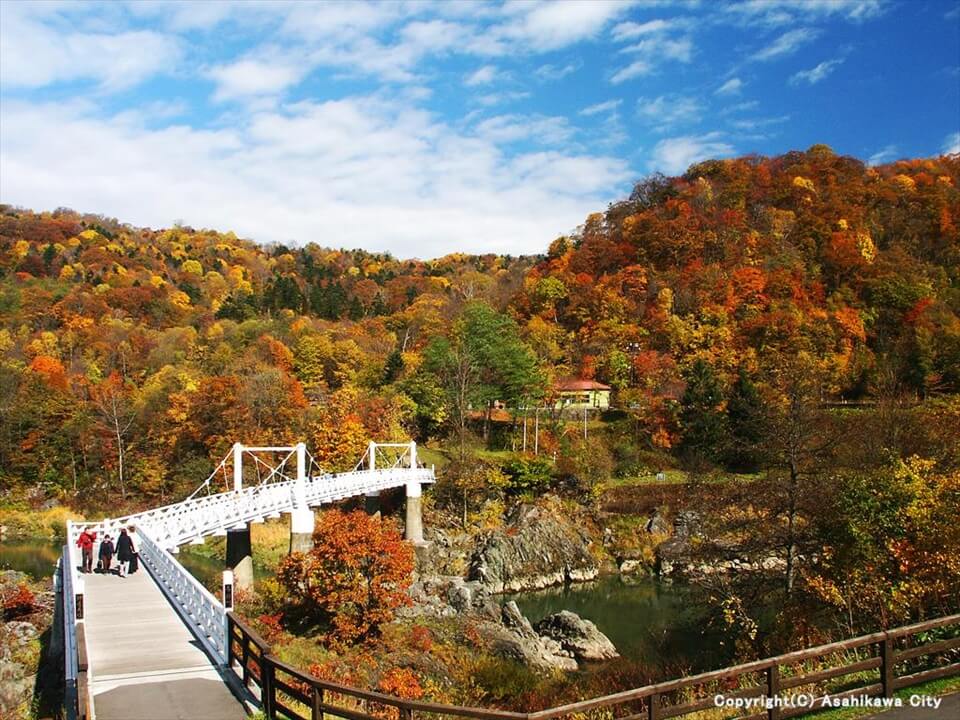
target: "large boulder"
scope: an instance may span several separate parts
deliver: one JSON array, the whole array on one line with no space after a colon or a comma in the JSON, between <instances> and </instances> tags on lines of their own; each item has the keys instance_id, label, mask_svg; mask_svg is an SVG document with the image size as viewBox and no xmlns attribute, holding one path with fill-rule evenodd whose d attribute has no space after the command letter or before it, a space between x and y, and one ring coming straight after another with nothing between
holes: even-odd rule
<instances>
[{"instance_id":1,"label":"large boulder","mask_svg":"<svg viewBox=\"0 0 960 720\"><path fill-rule=\"evenodd\" d=\"M545 618L536 624L535 630L540 636L549 638L557 642L566 651L580 661L598 661L618 658L619 654L610 639L601 632L593 622L582 618L573 612L565 610Z\"/></svg>"},{"instance_id":2,"label":"large boulder","mask_svg":"<svg viewBox=\"0 0 960 720\"><path fill-rule=\"evenodd\" d=\"M589 552L593 540L576 525L543 507L522 505L512 514L505 527L490 534L480 542L471 559L469 579L481 582L491 593L499 593L538 589L569 582L579 582L594 579L599 573L599 561Z\"/></svg>"},{"instance_id":3,"label":"large boulder","mask_svg":"<svg viewBox=\"0 0 960 720\"><path fill-rule=\"evenodd\" d=\"M497 624L486 624L484 629L491 641L492 650L500 656L517 661L535 670L544 672L577 670L577 661L555 640L538 635L527 618L522 615L514 601L510 601L503 607L501 622Z\"/></svg>"}]
</instances>

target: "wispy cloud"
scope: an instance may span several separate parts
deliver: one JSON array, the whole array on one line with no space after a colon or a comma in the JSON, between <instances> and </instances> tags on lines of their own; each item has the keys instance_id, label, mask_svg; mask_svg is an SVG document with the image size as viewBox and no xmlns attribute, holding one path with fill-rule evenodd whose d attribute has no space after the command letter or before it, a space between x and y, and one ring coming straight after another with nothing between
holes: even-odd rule
<instances>
[{"instance_id":1,"label":"wispy cloud","mask_svg":"<svg viewBox=\"0 0 960 720\"><path fill-rule=\"evenodd\" d=\"M691 40L687 37L675 39L664 37L651 37L633 45L621 49L621 53L635 55L637 59L616 71L610 78L610 83L617 84L639 77L653 73L660 64L669 60L685 63L690 62L693 52L693 45Z\"/></svg>"},{"instance_id":2,"label":"wispy cloud","mask_svg":"<svg viewBox=\"0 0 960 720\"><path fill-rule=\"evenodd\" d=\"M744 82L739 77L735 77L728 80L719 87L715 92L716 95L721 96L732 96L739 95L744 86Z\"/></svg>"},{"instance_id":3,"label":"wispy cloud","mask_svg":"<svg viewBox=\"0 0 960 720\"><path fill-rule=\"evenodd\" d=\"M521 91L505 91L488 93L474 97L473 100L480 105L485 107L489 107L525 99L530 97L530 93L526 91Z\"/></svg>"},{"instance_id":4,"label":"wispy cloud","mask_svg":"<svg viewBox=\"0 0 960 720\"><path fill-rule=\"evenodd\" d=\"M575 131L566 118L558 116L528 116L511 114L492 117L481 122L476 127L476 131L479 136L496 143L509 143L526 140L532 141L538 144L551 145L567 143L573 136Z\"/></svg>"},{"instance_id":5,"label":"wispy cloud","mask_svg":"<svg viewBox=\"0 0 960 720\"><path fill-rule=\"evenodd\" d=\"M588 106L580 110L578 114L582 116L591 116L616 111L622 103L622 99L615 99Z\"/></svg>"},{"instance_id":6,"label":"wispy cloud","mask_svg":"<svg viewBox=\"0 0 960 720\"><path fill-rule=\"evenodd\" d=\"M753 61L767 61L779 58L794 53L802 46L812 41L819 35L819 31L811 28L798 28L785 32L768 45L750 56Z\"/></svg>"},{"instance_id":7,"label":"wispy cloud","mask_svg":"<svg viewBox=\"0 0 960 720\"><path fill-rule=\"evenodd\" d=\"M538 67L533 73L536 78L542 81L557 81L577 71L581 67L580 63L568 63L564 65L559 65L545 64Z\"/></svg>"},{"instance_id":8,"label":"wispy cloud","mask_svg":"<svg viewBox=\"0 0 960 720\"><path fill-rule=\"evenodd\" d=\"M942 154L947 155L957 154L960 153L960 132L955 132L948 135L945 139L941 149Z\"/></svg>"},{"instance_id":9,"label":"wispy cloud","mask_svg":"<svg viewBox=\"0 0 960 720\"><path fill-rule=\"evenodd\" d=\"M819 83L827 77L840 65L845 61L842 57L829 60L823 61L811 69L795 73L789 80L790 84L795 85L805 83L812 85Z\"/></svg>"},{"instance_id":10,"label":"wispy cloud","mask_svg":"<svg viewBox=\"0 0 960 720\"><path fill-rule=\"evenodd\" d=\"M729 123L738 130L753 131L768 127L785 123L791 118L787 115L783 115L772 117L763 117L734 120Z\"/></svg>"},{"instance_id":11,"label":"wispy cloud","mask_svg":"<svg viewBox=\"0 0 960 720\"><path fill-rule=\"evenodd\" d=\"M662 95L655 98L648 98L642 97L637 100L637 115L640 120L662 132L668 132L677 126L691 123L700 119L703 111L703 106L696 98L671 95Z\"/></svg>"},{"instance_id":12,"label":"wispy cloud","mask_svg":"<svg viewBox=\"0 0 960 720\"><path fill-rule=\"evenodd\" d=\"M631 40L643 36L664 32L676 26L676 23L668 20L659 19L649 21L640 23L630 21L617 24L612 30L611 35L615 41Z\"/></svg>"},{"instance_id":13,"label":"wispy cloud","mask_svg":"<svg viewBox=\"0 0 960 720\"><path fill-rule=\"evenodd\" d=\"M691 135L668 138L660 141L655 146L648 164L649 169L661 171L668 174L679 174L683 172L691 165L704 160L729 156L735 154L735 149L730 143L723 141L721 133L714 132L699 136Z\"/></svg>"},{"instance_id":14,"label":"wispy cloud","mask_svg":"<svg viewBox=\"0 0 960 720\"><path fill-rule=\"evenodd\" d=\"M463 83L468 87L473 87L490 84L497 78L497 68L492 65L484 65L466 76Z\"/></svg>"},{"instance_id":15,"label":"wispy cloud","mask_svg":"<svg viewBox=\"0 0 960 720\"><path fill-rule=\"evenodd\" d=\"M726 4L723 8L724 13L746 24L772 27L789 25L806 21L815 21L830 17L839 17L855 23L863 22L881 16L894 4L888 0L743 0L742 2Z\"/></svg>"},{"instance_id":16,"label":"wispy cloud","mask_svg":"<svg viewBox=\"0 0 960 720\"><path fill-rule=\"evenodd\" d=\"M896 145L891 144L884 147L880 150L872 154L868 159L867 163L872 166L879 165L896 159L898 154L898 150Z\"/></svg>"}]
</instances>

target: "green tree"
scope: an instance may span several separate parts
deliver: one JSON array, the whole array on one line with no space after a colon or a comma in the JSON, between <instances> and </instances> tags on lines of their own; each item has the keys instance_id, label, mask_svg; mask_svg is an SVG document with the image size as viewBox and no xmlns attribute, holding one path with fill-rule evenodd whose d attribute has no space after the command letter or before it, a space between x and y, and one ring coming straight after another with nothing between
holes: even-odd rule
<instances>
[{"instance_id":1,"label":"green tree","mask_svg":"<svg viewBox=\"0 0 960 720\"><path fill-rule=\"evenodd\" d=\"M465 307L459 319L454 324L449 338L436 338L426 349L424 369L439 378L439 385L443 388L459 438L461 461L465 453L465 441L470 410L485 409L487 421L492 403L498 400L514 405L542 395L543 379L532 351L521 339L515 321L481 302L472 302Z\"/></svg>"},{"instance_id":2,"label":"green tree","mask_svg":"<svg viewBox=\"0 0 960 720\"><path fill-rule=\"evenodd\" d=\"M720 382L713 367L703 359L698 359L685 375L686 387L681 400L681 412L680 417L682 432L680 451L690 463L717 462L725 445L728 431L727 418L722 407L724 396Z\"/></svg>"},{"instance_id":3,"label":"green tree","mask_svg":"<svg viewBox=\"0 0 960 720\"><path fill-rule=\"evenodd\" d=\"M757 388L746 369L741 367L731 389L727 403L726 413L729 436L727 455L727 464L731 469L741 472L756 472L760 463L760 449L763 433L763 406L761 397Z\"/></svg>"}]
</instances>

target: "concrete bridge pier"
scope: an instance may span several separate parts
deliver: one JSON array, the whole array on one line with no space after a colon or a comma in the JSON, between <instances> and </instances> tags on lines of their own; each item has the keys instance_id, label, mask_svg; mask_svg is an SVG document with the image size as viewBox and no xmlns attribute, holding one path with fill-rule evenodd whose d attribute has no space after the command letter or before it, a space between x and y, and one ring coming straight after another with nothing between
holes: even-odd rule
<instances>
[{"instance_id":1,"label":"concrete bridge pier","mask_svg":"<svg viewBox=\"0 0 960 720\"><path fill-rule=\"evenodd\" d=\"M290 517L290 552L308 552L313 549L313 536L315 521L314 513L307 503L306 496L307 471L306 464L306 447L304 443L299 443L295 446L296 456L296 484L294 492L296 501Z\"/></svg>"},{"instance_id":2,"label":"concrete bridge pier","mask_svg":"<svg viewBox=\"0 0 960 720\"><path fill-rule=\"evenodd\" d=\"M232 570L234 578L234 584L237 589L251 590L254 583L253 572L252 548L250 527L247 523L244 528L232 528L227 531L226 554L226 567Z\"/></svg>"},{"instance_id":3,"label":"concrete bridge pier","mask_svg":"<svg viewBox=\"0 0 960 720\"><path fill-rule=\"evenodd\" d=\"M313 536L315 521L314 511L310 507L293 508L290 517L290 552L300 552L307 553L314 548Z\"/></svg>"},{"instance_id":4,"label":"concrete bridge pier","mask_svg":"<svg viewBox=\"0 0 960 720\"><path fill-rule=\"evenodd\" d=\"M380 491L368 493L365 496L365 511L368 515L375 516L379 516L381 511L380 504Z\"/></svg>"},{"instance_id":5,"label":"concrete bridge pier","mask_svg":"<svg viewBox=\"0 0 960 720\"><path fill-rule=\"evenodd\" d=\"M406 485L406 510L405 539L415 543L423 543L422 497L421 484L415 481L408 481Z\"/></svg>"}]
</instances>

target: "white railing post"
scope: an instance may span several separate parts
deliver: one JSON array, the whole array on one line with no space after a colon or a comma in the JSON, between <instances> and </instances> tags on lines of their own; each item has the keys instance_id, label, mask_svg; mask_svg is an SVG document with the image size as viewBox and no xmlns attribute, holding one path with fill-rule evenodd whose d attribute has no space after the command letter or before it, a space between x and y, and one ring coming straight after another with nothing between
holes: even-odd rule
<instances>
[{"instance_id":1,"label":"white railing post","mask_svg":"<svg viewBox=\"0 0 960 720\"><path fill-rule=\"evenodd\" d=\"M240 442L233 445L233 487L234 491L240 491L242 488L242 464L243 446Z\"/></svg>"}]
</instances>

